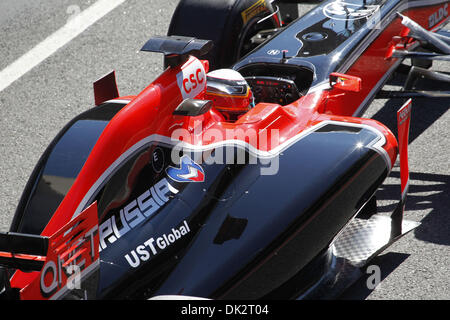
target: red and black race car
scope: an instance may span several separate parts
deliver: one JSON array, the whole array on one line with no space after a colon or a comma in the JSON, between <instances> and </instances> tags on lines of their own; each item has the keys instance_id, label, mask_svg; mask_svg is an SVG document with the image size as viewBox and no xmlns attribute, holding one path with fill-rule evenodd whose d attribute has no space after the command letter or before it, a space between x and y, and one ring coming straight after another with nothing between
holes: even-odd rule
<instances>
[{"instance_id":1,"label":"red and black race car","mask_svg":"<svg viewBox=\"0 0 450 320\"><path fill-rule=\"evenodd\" d=\"M23 193L9 233L0 234L0 296L9 299L171 299L176 295L216 299L302 299L335 298L361 275L360 268L397 239L418 225L402 218L408 187L408 132L412 103L410 99L398 112L398 138L384 125L374 120L359 118L377 95L409 97L448 96L448 92L427 92L414 90L414 81L421 76L449 82L448 75L428 71L433 59L448 60L450 55L450 36L441 29L448 20L449 0L367 0L325 1L302 17L298 17L296 1L237 0L221 1L181 0L175 12L167 36L152 38L141 50L164 53L166 70L137 96L119 96L113 72L94 83L96 106L73 119L52 142L40 159ZM377 214L375 193L391 171L399 155L401 163L401 196L397 207L391 216ZM386 92L381 89L393 72L405 68L409 75L403 92ZM401 63L410 57L413 63L407 68Z\"/></svg>"}]
</instances>

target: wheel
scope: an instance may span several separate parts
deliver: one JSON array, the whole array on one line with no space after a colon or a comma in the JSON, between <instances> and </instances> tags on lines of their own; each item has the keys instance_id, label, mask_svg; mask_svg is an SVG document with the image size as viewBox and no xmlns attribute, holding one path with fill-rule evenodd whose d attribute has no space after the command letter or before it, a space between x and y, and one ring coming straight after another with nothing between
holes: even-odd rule
<instances>
[{"instance_id":1,"label":"wheel","mask_svg":"<svg viewBox=\"0 0 450 320\"><path fill-rule=\"evenodd\" d=\"M209 60L210 64L210 70L229 67L240 58L252 50L256 46L251 43L250 39L255 35L262 30L275 28L279 26L278 17L274 13L273 8L267 0L181 0L178 5L172 17L168 32L168 35L188 36L213 41L214 47L209 54L200 58ZM259 23L260 19L268 18Z\"/></svg>"}]
</instances>

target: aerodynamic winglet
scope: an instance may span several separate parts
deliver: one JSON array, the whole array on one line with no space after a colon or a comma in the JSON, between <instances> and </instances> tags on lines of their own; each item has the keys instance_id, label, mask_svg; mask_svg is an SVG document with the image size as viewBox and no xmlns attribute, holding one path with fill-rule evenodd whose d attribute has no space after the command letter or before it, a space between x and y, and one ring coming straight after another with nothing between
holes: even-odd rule
<instances>
[{"instance_id":1,"label":"aerodynamic winglet","mask_svg":"<svg viewBox=\"0 0 450 320\"><path fill-rule=\"evenodd\" d=\"M48 238L40 236L15 233L0 233L0 266L8 268L24 270L25 271L38 271L42 268L45 255L46 257L48 246Z\"/></svg>"},{"instance_id":2,"label":"aerodynamic winglet","mask_svg":"<svg viewBox=\"0 0 450 320\"><path fill-rule=\"evenodd\" d=\"M402 234L402 224L407 194L409 187L409 172L408 149L411 114L412 106L412 100L410 98L397 112L398 141L399 148L400 162L401 193L401 199L397 207L391 216L392 220L391 239Z\"/></svg>"},{"instance_id":3,"label":"aerodynamic winglet","mask_svg":"<svg viewBox=\"0 0 450 320\"><path fill-rule=\"evenodd\" d=\"M142 47L141 51L162 53L165 55L166 61L169 66L175 66L184 63L190 55L200 57L208 53L213 48L213 42L209 40L202 40L191 37L173 36L156 36L152 38Z\"/></svg>"},{"instance_id":4,"label":"aerodynamic winglet","mask_svg":"<svg viewBox=\"0 0 450 320\"><path fill-rule=\"evenodd\" d=\"M95 103L96 107L106 101L118 98L119 95L116 78L115 71L112 71L98 80L93 84L94 88Z\"/></svg>"}]
</instances>

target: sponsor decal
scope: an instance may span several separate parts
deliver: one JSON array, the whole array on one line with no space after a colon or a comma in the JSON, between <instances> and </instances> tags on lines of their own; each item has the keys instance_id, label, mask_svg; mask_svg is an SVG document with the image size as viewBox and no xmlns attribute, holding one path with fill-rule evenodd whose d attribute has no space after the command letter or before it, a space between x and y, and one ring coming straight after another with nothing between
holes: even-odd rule
<instances>
[{"instance_id":1,"label":"sponsor decal","mask_svg":"<svg viewBox=\"0 0 450 320\"><path fill-rule=\"evenodd\" d=\"M40 287L41 295L45 298L50 298L59 289L61 289L64 284L70 289L79 289L79 285L82 277L81 272L96 259L94 244L94 238L98 231L98 227L95 226L84 234L79 240L73 243L69 250L56 255L53 259L48 259L41 271L40 278Z\"/></svg>"},{"instance_id":2,"label":"sponsor decal","mask_svg":"<svg viewBox=\"0 0 450 320\"><path fill-rule=\"evenodd\" d=\"M374 14L381 8L377 5L365 5L355 4L344 2L332 2L325 6L323 10L324 15L332 19L339 20L344 20L346 21L363 19L364 18L368 18Z\"/></svg>"},{"instance_id":3,"label":"sponsor decal","mask_svg":"<svg viewBox=\"0 0 450 320\"><path fill-rule=\"evenodd\" d=\"M241 14L243 22L244 25L253 18L259 14L266 11L267 10L265 2L265 0L258 0L258 1L248 8L244 10Z\"/></svg>"},{"instance_id":4,"label":"sponsor decal","mask_svg":"<svg viewBox=\"0 0 450 320\"><path fill-rule=\"evenodd\" d=\"M199 60L195 58L191 58L183 67L181 71L176 75L177 79L177 83L181 93L183 99L194 98L204 91L206 87L206 73L203 64Z\"/></svg>"},{"instance_id":5,"label":"sponsor decal","mask_svg":"<svg viewBox=\"0 0 450 320\"><path fill-rule=\"evenodd\" d=\"M120 211L119 218L114 215L105 221L99 226L100 242L100 250L103 250L133 229L144 221L152 216L159 211L159 209L169 201L169 196L179 193L177 189L170 185L165 177L153 186L128 204L122 209ZM121 227L119 229L119 225L117 220L120 220Z\"/></svg>"},{"instance_id":6,"label":"sponsor decal","mask_svg":"<svg viewBox=\"0 0 450 320\"><path fill-rule=\"evenodd\" d=\"M97 207L96 203L94 203L73 220L49 238L49 245L45 263L39 275L21 293L22 299L58 299L64 296L68 292L72 290L81 290L81 282L88 281L87 277L98 268L99 257L98 244L99 237L98 228ZM84 294L86 298L89 290L85 287Z\"/></svg>"},{"instance_id":7,"label":"sponsor decal","mask_svg":"<svg viewBox=\"0 0 450 320\"><path fill-rule=\"evenodd\" d=\"M164 234L157 238L153 237L149 239L142 244L138 246L128 254L124 256L129 265L133 268L136 268L140 266L141 262L146 262L152 257L163 251L191 232L190 228L186 220L180 226L176 228L172 228L170 232L166 234Z\"/></svg>"},{"instance_id":8,"label":"sponsor decal","mask_svg":"<svg viewBox=\"0 0 450 320\"><path fill-rule=\"evenodd\" d=\"M439 23L445 18L448 17L448 4L445 4L443 7L439 8L439 10L435 12L430 16L428 20L429 22L429 27L430 29L437 25Z\"/></svg>"},{"instance_id":9,"label":"sponsor decal","mask_svg":"<svg viewBox=\"0 0 450 320\"><path fill-rule=\"evenodd\" d=\"M69 289L79 289L79 284L78 287L73 284L75 280L78 285L81 281L81 271L86 269L87 266L95 260L94 238L98 230L97 225L90 230L80 239L74 243L70 250L56 255L55 259L49 259L42 269L40 276L40 290L43 297L48 298L51 296L66 283Z\"/></svg>"},{"instance_id":10,"label":"sponsor decal","mask_svg":"<svg viewBox=\"0 0 450 320\"><path fill-rule=\"evenodd\" d=\"M270 49L272 50L268 50L267 54L272 55L277 55L281 53L281 51L277 49Z\"/></svg>"},{"instance_id":11,"label":"sponsor decal","mask_svg":"<svg viewBox=\"0 0 450 320\"><path fill-rule=\"evenodd\" d=\"M205 174L203 168L195 162L188 156L184 155L181 159L179 168L171 167L166 168L166 172L169 178L177 182L182 182L180 183L189 182L204 182Z\"/></svg>"},{"instance_id":12,"label":"sponsor decal","mask_svg":"<svg viewBox=\"0 0 450 320\"><path fill-rule=\"evenodd\" d=\"M157 173L161 173L164 167L165 162L165 158L163 150L161 148L157 147L153 152L151 162L153 170Z\"/></svg>"},{"instance_id":13,"label":"sponsor decal","mask_svg":"<svg viewBox=\"0 0 450 320\"><path fill-rule=\"evenodd\" d=\"M403 125L404 122L410 120L412 105L412 104L410 101L404 105L398 112L398 119L399 125Z\"/></svg>"}]
</instances>

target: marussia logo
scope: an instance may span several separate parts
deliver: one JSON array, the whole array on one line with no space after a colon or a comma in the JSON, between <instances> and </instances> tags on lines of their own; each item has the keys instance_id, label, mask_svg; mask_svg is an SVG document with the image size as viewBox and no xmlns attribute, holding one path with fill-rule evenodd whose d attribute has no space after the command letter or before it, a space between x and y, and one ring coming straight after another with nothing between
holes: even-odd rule
<instances>
[{"instance_id":1,"label":"marussia logo","mask_svg":"<svg viewBox=\"0 0 450 320\"><path fill-rule=\"evenodd\" d=\"M180 168L168 167L166 170L167 175L173 180L177 182L203 182L205 177L204 171L202 167L196 163L188 156L184 155L181 159Z\"/></svg>"}]
</instances>

